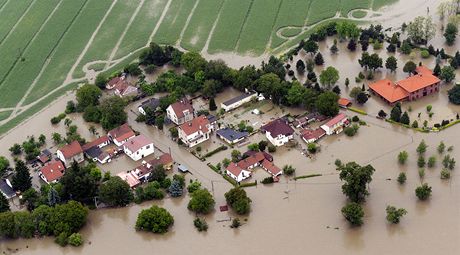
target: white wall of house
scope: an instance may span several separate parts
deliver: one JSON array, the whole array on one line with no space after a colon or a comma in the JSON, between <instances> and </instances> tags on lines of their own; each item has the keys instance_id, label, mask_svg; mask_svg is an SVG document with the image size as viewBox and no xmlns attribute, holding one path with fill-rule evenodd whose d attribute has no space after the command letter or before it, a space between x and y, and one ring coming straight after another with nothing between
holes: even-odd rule
<instances>
[{"instance_id":1,"label":"white wall of house","mask_svg":"<svg viewBox=\"0 0 460 255\"><path fill-rule=\"evenodd\" d=\"M325 131L327 135L337 134L343 131L343 128L342 128L347 120L348 119L345 119L330 127L326 125L322 125L321 128Z\"/></svg>"},{"instance_id":2,"label":"white wall of house","mask_svg":"<svg viewBox=\"0 0 460 255\"><path fill-rule=\"evenodd\" d=\"M63 162L66 168L70 166L74 162L72 161L77 161L75 162L80 163L84 161L84 157L83 153L78 154L69 159L66 159L62 152L59 149L56 153L58 158Z\"/></svg>"},{"instance_id":3,"label":"white wall of house","mask_svg":"<svg viewBox=\"0 0 460 255\"><path fill-rule=\"evenodd\" d=\"M186 135L184 131L181 129L179 129L179 137L182 141L183 143L189 147L192 147L197 145L209 139L210 137L210 132L206 133L203 133L201 130L192 134L188 135Z\"/></svg>"},{"instance_id":4,"label":"white wall of house","mask_svg":"<svg viewBox=\"0 0 460 255\"><path fill-rule=\"evenodd\" d=\"M130 151L128 147L126 146L124 146L124 150L125 154L135 161L137 161L154 153L154 148L153 143L151 143L145 146L136 151Z\"/></svg>"},{"instance_id":5,"label":"white wall of house","mask_svg":"<svg viewBox=\"0 0 460 255\"><path fill-rule=\"evenodd\" d=\"M250 102L253 98L257 97L257 95L256 94L252 94L252 95L245 98L234 103L229 105L225 105L224 103L221 103L221 108L222 108L227 112L237 108L246 103Z\"/></svg>"},{"instance_id":6,"label":"white wall of house","mask_svg":"<svg viewBox=\"0 0 460 255\"><path fill-rule=\"evenodd\" d=\"M176 124L179 125L178 123L178 119L171 105L166 109L167 116L168 118L169 119Z\"/></svg>"},{"instance_id":7,"label":"white wall of house","mask_svg":"<svg viewBox=\"0 0 460 255\"><path fill-rule=\"evenodd\" d=\"M233 179L238 182L240 182L250 177L251 177L251 172L244 170L242 170L238 176L233 175L230 171L226 170L226 174Z\"/></svg>"},{"instance_id":8,"label":"white wall of house","mask_svg":"<svg viewBox=\"0 0 460 255\"><path fill-rule=\"evenodd\" d=\"M178 118L176 114L171 105L166 109L166 111L167 117L174 123L178 125L180 125L184 123L193 119L194 117L194 112L185 111L184 113L184 117L180 118Z\"/></svg>"},{"instance_id":9,"label":"white wall of house","mask_svg":"<svg viewBox=\"0 0 460 255\"><path fill-rule=\"evenodd\" d=\"M289 142L289 140L293 139L293 135L288 136L280 135L276 137L272 137L270 132L267 132L265 133L268 140L275 146L278 146L276 147L282 146L288 142Z\"/></svg>"},{"instance_id":10,"label":"white wall of house","mask_svg":"<svg viewBox=\"0 0 460 255\"><path fill-rule=\"evenodd\" d=\"M136 136L134 135L128 138L123 140L119 140L115 138L116 139L113 139L114 144L118 146L121 146L125 143L130 139Z\"/></svg>"}]
</instances>

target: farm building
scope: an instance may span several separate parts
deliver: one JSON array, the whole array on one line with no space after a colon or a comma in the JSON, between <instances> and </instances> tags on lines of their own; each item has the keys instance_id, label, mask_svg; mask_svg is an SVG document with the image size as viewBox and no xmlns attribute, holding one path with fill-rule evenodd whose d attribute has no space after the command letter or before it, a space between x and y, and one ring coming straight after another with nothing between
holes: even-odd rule
<instances>
[{"instance_id":1,"label":"farm building","mask_svg":"<svg viewBox=\"0 0 460 255\"><path fill-rule=\"evenodd\" d=\"M128 140L128 141L123 144L123 149L126 155L128 156L135 161L137 161L154 153L154 148L153 143L150 139L145 136L141 134Z\"/></svg>"},{"instance_id":2,"label":"farm building","mask_svg":"<svg viewBox=\"0 0 460 255\"><path fill-rule=\"evenodd\" d=\"M65 169L64 164L60 161L52 161L47 164L40 169L39 174L40 178L46 183L49 184L58 182L60 178L64 175Z\"/></svg>"},{"instance_id":3,"label":"farm building","mask_svg":"<svg viewBox=\"0 0 460 255\"><path fill-rule=\"evenodd\" d=\"M294 130L293 130L285 120L281 119L277 119L261 127L261 130L266 133L265 134L267 138L273 145L277 146L281 146L285 144L290 140L293 139Z\"/></svg>"},{"instance_id":4,"label":"farm building","mask_svg":"<svg viewBox=\"0 0 460 255\"><path fill-rule=\"evenodd\" d=\"M250 134L247 132L243 132L237 131L227 127L216 131L216 135L221 139L230 144L234 144L239 142L245 139Z\"/></svg>"},{"instance_id":5,"label":"farm building","mask_svg":"<svg viewBox=\"0 0 460 255\"><path fill-rule=\"evenodd\" d=\"M74 161L78 163L80 163L84 161L84 156L82 148L79 143L78 141L73 141L73 142L69 144L64 146L58 150L57 151L57 157L64 163L65 167L69 167Z\"/></svg>"},{"instance_id":6,"label":"farm building","mask_svg":"<svg viewBox=\"0 0 460 255\"><path fill-rule=\"evenodd\" d=\"M415 72L416 74L405 79L395 83L388 79L381 80L369 85L369 89L389 104L394 104L398 102L407 100L412 101L434 93L439 92L440 84L440 79L432 74L431 70L424 66L418 66Z\"/></svg>"},{"instance_id":7,"label":"farm building","mask_svg":"<svg viewBox=\"0 0 460 255\"><path fill-rule=\"evenodd\" d=\"M179 137L186 146L192 147L209 139L211 133L214 129L214 126L210 124L206 116L202 115L197 117L190 121L186 122L179 126L178 131Z\"/></svg>"},{"instance_id":8,"label":"farm building","mask_svg":"<svg viewBox=\"0 0 460 255\"><path fill-rule=\"evenodd\" d=\"M139 105L138 110L141 114L146 115L147 108L151 110L149 111L156 112L160 105L160 99L156 98L152 98L142 102L140 106Z\"/></svg>"},{"instance_id":9,"label":"farm building","mask_svg":"<svg viewBox=\"0 0 460 255\"><path fill-rule=\"evenodd\" d=\"M348 125L349 123L348 117L344 114L342 113L340 113L320 127L323 129L327 135L338 134L343 131L343 127Z\"/></svg>"},{"instance_id":10,"label":"farm building","mask_svg":"<svg viewBox=\"0 0 460 255\"><path fill-rule=\"evenodd\" d=\"M129 126L127 123L124 124L108 132L108 137L113 141L116 146L121 146L128 140L136 136L134 132Z\"/></svg>"},{"instance_id":11,"label":"farm building","mask_svg":"<svg viewBox=\"0 0 460 255\"><path fill-rule=\"evenodd\" d=\"M173 104L172 104L166 109L166 113L169 120L178 125L180 125L188 121L191 121L195 116L195 112L191 102L190 102L185 98Z\"/></svg>"},{"instance_id":12,"label":"farm building","mask_svg":"<svg viewBox=\"0 0 460 255\"><path fill-rule=\"evenodd\" d=\"M325 130L321 128L318 128L313 130L311 129L306 129L301 132L301 136L303 140L307 143L311 143L315 142L321 138L325 135L326 135L326 131Z\"/></svg>"},{"instance_id":13,"label":"farm building","mask_svg":"<svg viewBox=\"0 0 460 255\"><path fill-rule=\"evenodd\" d=\"M249 94L243 94L241 95L221 103L221 108L225 110L227 112L237 108L246 103L250 102L252 99L257 97L257 95L256 93L253 93Z\"/></svg>"}]
</instances>

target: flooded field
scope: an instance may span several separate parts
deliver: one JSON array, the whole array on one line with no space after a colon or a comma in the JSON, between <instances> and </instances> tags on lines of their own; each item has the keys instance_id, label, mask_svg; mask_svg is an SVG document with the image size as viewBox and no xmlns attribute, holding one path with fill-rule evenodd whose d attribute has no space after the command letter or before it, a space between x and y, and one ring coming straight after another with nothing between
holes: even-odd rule
<instances>
[{"instance_id":1,"label":"flooded field","mask_svg":"<svg viewBox=\"0 0 460 255\"><path fill-rule=\"evenodd\" d=\"M104 209L90 212L88 223L81 231L86 243L80 248L61 248L50 238L23 240L0 240L0 254L143 254L147 253L164 254L237 254L306 254L460 254L460 248L460 166L453 170L451 180L440 180L441 158L435 150L441 140L455 148L450 154L460 161L459 125L439 133L423 134L392 125L373 117L381 108L389 112L389 107L373 96L362 108L368 112L369 116L360 117L369 125L361 127L355 137L349 138L344 135L325 137L320 141L321 151L311 159L301 155L301 149L279 148L273 155L277 166L292 164L296 169L296 175L319 174L323 176L295 181L283 176L279 184L247 188L248 195L253 201L251 215L242 218L243 226L236 230L229 228L229 219L235 217L231 212L218 212L218 206L225 204L224 193L231 188L230 184L184 148L180 147L169 138L169 132L146 126L135 122L138 103L130 105L128 111L128 122L135 129L153 139L158 151L171 152L174 160L189 167L191 172L186 179L197 179L215 195L216 210L206 217L209 227L208 233L198 233L193 225L194 214L187 211L188 193L177 199L166 199L155 203L168 209L176 220L170 232L164 235L158 235L136 232L134 226L138 213L153 203L149 202L118 209ZM339 210L347 201L341 190L341 183L334 165L335 158L344 162L355 161L360 164L372 164L376 170L369 188L371 193L364 205L365 213L364 226L352 229L343 218ZM64 111L66 102L74 98L71 93L0 138L0 155L9 155L8 148L15 143L24 141L28 135L44 134L48 137L47 144L51 145L50 137L53 132L65 133L65 124L50 126L50 118ZM331 56L328 49L332 44L332 39L320 44L327 66L335 66L340 72L340 86L344 96L355 85L354 78L361 69L357 62L362 52L349 53L345 43L339 43L339 55ZM423 111L422 118L428 119L425 113L426 105L431 104L435 113L431 123L454 116L460 109L448 104L446 92L448 85L443 87L440 93L415 102L402 104L404 109L412 107L411 118ZM256 127L271 119L288 113L299 114L302 110L277 107L268 102L255 107L267 113L259 116L251 115L251 109L243 107L225 116L225 123L237 124L242 120L247 120ZM432 197L427 201L419 203L413 191L421 182L418 172L416 150L418 144L423 138L429 146L425 157L436 155L439 163L434 169L426 169L424 180L433 188ZM385 220L387 204L405 208L408 212L399 225L391 225ZM101 168L114 174L132 168L138 164L125 157L120 157ZM435 6L437 1L411 1L399 1L397 7L413 4L417 6L409 17L426 13L426 5ZM69 115L74 124L78 125L80 134L89 141L96 137L89 132L89 125L83 122L80 116ZM389 74L383 69L377 72L376 79L387 77L394 79L405 78L402 67L409 58L401 57L397 74ZM207 161L215 164L230 156L231 148L216 154ZM397 155L402 149L410 153L408 163L403 167L397 163ZM236 96L239 92L230 89L215 99L217 104ZM202 145L204 151L218 147L222 142L214 137ZM382 19L385 24L395 25L408 20L407 16L386 20ZM395 180L400 172L407 173L407 183L401 187ZM260 168L252 179L262 180L267 174ZM438 37L431 42L437 47L443 46L443 39ZM251 142L259 141L264 135L257 134L250 138ZM207 109L207 101L197 102L197 106ZM350 78L351 83L348 89L343 85L346 77ZM387 56L386 49L381 49L380 56L385 60ZM422 62L431 67L434 63L432 58ZM457 46L448 49L449 54L460 47L457 39ZM295 135L301 147L306 145ZM242 152L246 150L244 146L238 149Z\"/></svg>"}]
</instances>

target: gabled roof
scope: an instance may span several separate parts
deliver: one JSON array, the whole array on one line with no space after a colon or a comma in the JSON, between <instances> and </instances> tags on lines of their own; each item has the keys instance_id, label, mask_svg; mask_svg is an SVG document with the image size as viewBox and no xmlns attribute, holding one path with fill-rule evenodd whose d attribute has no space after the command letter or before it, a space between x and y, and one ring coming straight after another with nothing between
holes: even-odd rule
<instances>
[{"instance_id":1,"label":"gabled roof","mask_svg":"<svg viewBox=\"0 0 460 255\"><path fill-rule=\"evenodd\" d=\"M152 140L141 134L128 140L123 146L125 146L129 151L134 152L138 151L140 149L145 146L150 145L148 144L153 144Z\"/></svg>"},{"instance_id":2,"label":"gabled roof","mask_svg":"<svg viewBox=\"0 0 460 255\"><path fill-rule=\"evenodd\" d=\"M142 108L145 110L147 108L152 109L150 110L155 111L160 105L160 99L156 98L152 98L142 102L140 106Z\"/></svg>"},{"instance_id":3,"label":"gabled roof","mask_svg":"<svg viewBox=\"0 0 460 255\"><path fill-rule=\"evenodd\" d=\"M338 101L339 106L343 107L347 107L352 104L350 100L345 98L340 98Z\"/></svg>"},{"instance_id":4,"label":"gabled roof","mask_svg":"<svg viewBox=\"0 0 460 255\"><path fill-rule=\"evenodd\" d=\"M108 142L109 140L108 136L104 135L106 136L102 136L82 146L83 151L85 151L85 152L91 148L96 146L100 146L100 145Z\"/></svg>"},{"instance_id":5,"label":"gabled roof","mask_svg":"<svg viewBox=\"0 0 460 255\"><path fill-rule=\"evenodd\" d=\"M369 88L379 95L384 98L390 103L394 103L398 101L402 100L408 96L408 92L406 90L392 82L392 81L388 79L385 79L378 81L369 85Z\"/></svg>"},{"instance_id":6,"label":"gabled roof","mask_svg":"<svg viewBox=\"0 0 460 255\"><path fill-rule=\"evenodd\" d=\"M128 183L131 188L132 188L140 184L140 182L130 171L128 172L122 172L116 175L119 177L124 181Z\"/></svg>"},{"instance_id":7,"label":"gabled roof","mask_svg":"<svg viewBox=\"0 0 460 255\"><path fill-rule=\"evenodd\" d=\"M129 87L133 87L132 86L126 79L122 79L118 81L115 85L114 89L119 91L121 93L119 94L124 94L127 89L128 91Z\"/></svg>"},{"instance_id":8,"label":"gabled roof","mask_svg":"<svg viewBox=\"0 0 460 255\"><path fill-rule=\"evenodd\" d=\"M108 82L106 86L108 87L112 87L116 85L116 84L124 78L121 77L115 77L110 80Z\"/></svg>"},{"instance_id":9,"label":"gabled roof","mask_svg":"<svg viewBox=\"0 0 460 255\"><path fill-rule=\"evenodd\" d=\"M270 133L272 137L277 137L278 135L282 135L287 136L291 135L295 132L294 131L287 123L287 122L281 119L277 119L267 124L260 128L263 130Z\"/></svg>"},{"instance_id":10,"label":"gabled roof","mask_svg":"<svg viewBox=\"0 0 460 255\"><path fill-rule=\"evenodd\" d=\"M252 97L256 94L242 94L242 95L235 97L222 103L223 105L228 106L232 105L233 104L249 97Z\"/></svg>"},{"instance_id":11,"label":"gabled roof","mask_svg":"<svg viewBox=\"0 0 460 255\"><path fill-rule=\"evenodd\" d=\"M124 124L108 132L108 135L112 137L112 139L114 139L118 141L122 141L131 137L135 136L135 134L133 130L131 129L127 123Z\"/></svg>"},{"instance_id":12,"label":"gabled roof","mask_svg":"<svg viewBox=\"0 0 460 255\"><path fill-rule=\"evenodd\" d=\"M408 92L411 93L424 88L435 84L440 82L440 79L432 74L426 73L426 70L421 73L416 74L398 82L399 87L400 86ZM422 70L424 69L419 69Z\"/></svg>"},{"instance_id":13,"label":"gabled roof","mask_svg":"<svg viewBox=\"0 0 460 255\"><path fill-rule=\"evenodd\" d=\"M320 138L326 134L326 133L323 129L319 128L318 128L314 130L307 129L303 130L301 135L305 140L309 140L314 139L316 140Z\"/></svg>"},{"instance_id":14,"label":"gabled roof","mask_svg":"<svg viewBox=\"0 0 460 255\"><path fill-rule=\"evenodd\" d=\"M340 113L326 123L324 125L331 128L332 127L338 123L342 121L348 117L343 113Z\"/></svg>"},{"instance_id":15,"label":"gabled roof","mask_svg":"<svg viewBox=\"0 0 460 255\"><path fill-rule=\"evenodd\" d=\"M41 168L41 172L48 182L52 182L59 179L63 176L65 169L65 168L62 162L60 161L53 161Z\"/></svg>"},{"instance_id":16,"label":"gabled roof","mask_svg":"<svg viewBox=\"0 0 460 255\"><path fill-rule=\"evenodd\" d=\"M250 134L247 132L243 132L237 131L227 127L216 131L216 134L219 136L223 137L229 141L238 140L242 138L246 137Z\"/></svg>"},{"instance_id":17,"label":"gabled roof","mask_svg":"<svg viewBox=\"0 0 460 255\"><path fill-rule=\"evenodd\" d=\"M243 169L238 166L233 162L232 162L226 167L227 171L228 171L234 175L235 176L239 176L243 170Z\"/></svg>"},{"instance_id":18,"label":"gabled roof","mask_svg":"<svg viewBox=\"0 0 460 255\"><path fill-rule=\"evenodd\" d=\"M187 136L195 133L201 130L204 133L208 133L209 131L207 126L210 125L209 121L206 116L202 115L195 118L190 121L186 122L179 126L179 127Z\"/></svg>"},{"instance_id":19,"label":"gabled roof","mask_svg":"<svg viewBox=\"0 0 460 255\"><path fill-rule=\"evenodd\" d=\"M0 192L8 199L16 196L16 194L12 187L10 185L9 180L4 179L0 179Z\"/></svg>"},{"instance_id":20,"label":"gabled roof","mask_svg":"<svg viewBox=\"0 0 460 255\"><path fill-rule=\"evenodd\" d=\"M66 159L72 158L74 156L79 154L83 152L82 148L79 143L78 141L73 141L73 142L59 149L62 153Z\"/></svg>"},{"instance_id":21,"label":"gabled roof","mask_svg":"<svg viewBox=\"0 0 460 255\"><path fill-rule=\"evenodd\" d=\"M271 162L267 160L264 160L262 163L262 167L268 172L274 176L277 176L281 174L282 172L282 170Z\"/></svg>"},{"instance_id":22,"label":"gabled roof","mask_svg":"<svg viewBox=\"0 0 460 255\"><path fill-rule=\"evenodd\" d=\"M181 100L170 105L174 112L177 117L177 118L181 118L185 116L183 113L189 111L187 112L193 113L194 111L194 109L192 105L188 100L184 99Z\"/></svg>"},{"instance_id":23,"label":"gabled roof","mask_svg":"<svg viewBox=\"0 0 460 255\"><path fill-rule=\"evenodd\" d=\"M242 160L237 163L238 167L242 168L243 169L247 169L251 166L253 166L258 163L259 163L266 159L265 158L264 154L262 152L258 152Z\"/></svg>"}]
</instances>

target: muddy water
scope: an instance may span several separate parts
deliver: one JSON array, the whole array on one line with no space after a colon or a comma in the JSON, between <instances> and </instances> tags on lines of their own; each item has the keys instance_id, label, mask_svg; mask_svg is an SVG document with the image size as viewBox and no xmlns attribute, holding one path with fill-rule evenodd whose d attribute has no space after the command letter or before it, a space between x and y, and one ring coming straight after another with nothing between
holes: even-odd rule
<instances>
[{"instance_id":1,"label":"muddy water","mask_svg":"<svg viewBox=\"0 0 460 255\"><path fill-rule=\"evenodd\" d=\"M81 248L60 248L49 238L25 240L0 241L0 252L10 253L19 248L17 254L143 254L151 252L162 254L209 254L233 254L237 253L254 254L304 253L339 254L460 254L460 222L460 182L459 167L453 171L451 181L441 181L439 177L441 156L435 169L426 169L425 181L433 187L433 196L428 202L418 202L414 194L415 187L420 184L416 162L415 147L424 138L429 146L427 156L436 155L436 145L442 140L455 147L452 154L458 161L460 157L460 143L457 126L437 134L421 134L387 124L372 117L363 117L370 127L362 127L356 137L350 138L343 136L329 137L321 141L321 152L312 159L301 156L299 150L283 148L274 153L276 165L292 164L297 170L297 175L321 173L322 177L294 181L284 178L277 185L252 187L246 190L254 202L251 214L239 230L230 229L224 220L235 216L225 212L216 211L206 218L210 226L208 233L198 233L193 226L194 215L187 211L188 196L178 199L167 199L157 203L170 211L176 220L174 226L168 234L158 235L134 232L134 225L138 212L152 204L134 205L126 208L91 211L87 226L81 231L87 243ZM354 160L361 164L371 163L377 169L370 187L371 194L365 205L365 224L359 228L350 228L339 212L346 201L341 192L341 183L334 168L334 161L337 157L345 161ZM192 175L187 175L188 179L200 179L205 187L213 191L218 206L224 204L224 193L230 188L229 184L186 150L171 142L167 134L152 127L137 124L134 120L136 105L131 105L129 113L129 122L136 129L152 138L159 149L172 152L175 161L185 164L191 169ZM64 110L66 102L74 96L65 97L1 138L0 155L8 155L8 149L12 144L25 140L27 135L44 133L48 137L54 132L65 133L64 124L52 128L48 120ZM326 66L334 65L341 71L341 85L346 76L353 82L360 69L357 63L360 53L352 54L346 53L345 44L341 44L339 55L335 57L325 53ZM424 99L412 104L413 112L422 111L427 104L432 104L436 115L450 115L458 109L447 104L446 94L442 92L436 97ZM406 208L408 213L397 226L387 224L385 218L385 208L388 204ZM103 167L105 171L120 172L134 164L125 158L119 160ZM407 150L410 154L408 165L403 168L397 164L396 157L400 150ZM376 112L385 105L372 97L364 107L370 112ZM73 122L79 125L79 130L86 139L93 138L80 117L74 116ZM400 187L395 180L400 171L406 172L408 177L406 185ZM391 75L398 79L404 77L404 73L388 74L383 69L376 78ZM216 154L216 162L228 154ZM257 172L257 179L263 178L264 172ZM329 47L332 42L328 41L320 46ZM397 18L386 22L401 23ZM422 7L416 7L414 13L421 12ZM443 40L436 38L434 42L442 44ZM437 1L414 1L409 3L432 2ZM385 50L381 50L381 56L386 56Z\"/></svg>"}]
</instances>

